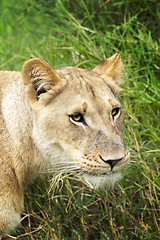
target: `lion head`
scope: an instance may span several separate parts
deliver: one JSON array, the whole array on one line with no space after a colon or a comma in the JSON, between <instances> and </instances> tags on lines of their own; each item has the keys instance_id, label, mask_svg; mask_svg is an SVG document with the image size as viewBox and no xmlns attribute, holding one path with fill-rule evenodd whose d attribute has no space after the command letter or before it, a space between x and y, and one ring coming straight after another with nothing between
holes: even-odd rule
<instances>
[{"instance_id":1,"label":"lion head","mask_svg":"<svg viewBox=\"0 0 160 240\"><path fill-rule=\"evenodd\" d=\"M121 175L121 170L129 163L129 152L124 144L123 137L124 113L121 105L117 98L120 89L119 85L120 81L120 77L123 70L122 61L118 53L103 61L91 71L90 70L74 67L66 67L54 70L50 65L41 59L35 58L29 60L23 65L22 74L26 91L33 114L33 138L37 147L42 154L46 162L46 166L54 171L69 171L82 174L85 178L87 182L96 187L101 187L113 184Z\"/></svg>"}]
</instances>

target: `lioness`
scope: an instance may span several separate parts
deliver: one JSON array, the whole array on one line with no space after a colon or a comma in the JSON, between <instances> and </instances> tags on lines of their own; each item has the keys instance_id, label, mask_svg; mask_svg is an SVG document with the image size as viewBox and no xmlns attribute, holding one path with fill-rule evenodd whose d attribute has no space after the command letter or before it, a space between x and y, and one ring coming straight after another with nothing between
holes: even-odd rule
<instances>
[{"instance_id":1,"label":"lioness","mask_svg":"<svg viewBox=\"0 0 160 240\"><path fill-rule=\"evenodd\" d=\"M117 98L120 89L119 84L123 67L120 55L117 53L111 57L103 61L91 71L85 69L74 67L66 67L54 70L47 62L37 58L29 59L23 66L22 72L8 71L0 71L1 106L0 113L0 205L0 238L17 226L20 221L20 215L23 208L23 197L24 187L37 176L45 172L59 172L64 170L82 174L88 183L96 187L102 187L107 184L111 185L121 176L120 171L129 161L129 152L126 148L122 137L124 116L122 108Z\"/></svg>"}]
</instances>

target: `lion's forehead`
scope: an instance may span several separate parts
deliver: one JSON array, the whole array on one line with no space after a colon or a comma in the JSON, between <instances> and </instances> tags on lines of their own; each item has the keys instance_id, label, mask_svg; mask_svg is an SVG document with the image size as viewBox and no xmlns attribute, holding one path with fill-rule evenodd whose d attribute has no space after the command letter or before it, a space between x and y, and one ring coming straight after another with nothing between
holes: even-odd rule
<instances>
[{"instance_id":1,"label":"lion's forehead","mask_svg":"<svg viewBox=\"0 0 160 240\"><path fill-rule=\"evenodd\" d=\"M63 93L63 99L64 97L64 92L66 92L66 97L68 102L70 102L70 106L74 108L77 104L77 107L81 107L81 105L84 109L84 105L89 108L88 104L89 105L93 106L98 105L99 110L107 107L108 105L109 107L115 104L112 103L119 104L118 100L116 98L109 87L104 81L103 79L93 72L88 70L79 68L71 67L66 67L61 69L57 69L58 74L63 78L67 79L67 85Z\"/></svg>"},{"instance_id":2,"label":"lion's forehead","mask_svg":"<svg viewBox=\"0 0 160 240\"><path fill-rule=\"evenodd\" d=\"M74 67L65 67L56 70L60 77L63 78L68 81L68 85L73 87L72 88L75 90L88 90L95 94L98 92L102 93L102 92L106 93L106 92L113 97L115 97L114 96L111 90L104 80L96 73L92 71L86 69Z\"/></svg>"}]
</instances>

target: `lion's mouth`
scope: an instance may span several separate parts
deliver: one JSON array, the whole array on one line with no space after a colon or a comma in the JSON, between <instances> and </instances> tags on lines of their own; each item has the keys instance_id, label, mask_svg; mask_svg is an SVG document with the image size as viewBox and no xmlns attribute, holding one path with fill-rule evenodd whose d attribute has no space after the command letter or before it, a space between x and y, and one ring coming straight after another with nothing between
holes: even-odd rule
<instances>
[{"instance_id":1,"label":"lion's mouth","mask_svg":"<svg viewBox=\"0 0 160 240\"><path fill-rule=\"evenodd\" d=\"M116 173L121 171L123 169L128 165L130 161L129 157L129 153L128 155L125 159L121 160L119 160L117 164L113 167L112 165L110 168L105 168L101 169L101 170L96 168L94 169L86 170L82 170L83 175L84 174L87 174L94 177L95 176L102 177L103 175L103 177L116 174Z\"/></svg>"},{"instance_id":2,"label":"lion's mouth","mask_svg":"<svg viewBox=\"0 0 160 240\"><path fill-rule=\"evenodd\" d=\"M85 179L85 180L89 185L92 188L103 188L107 186L113 186L117 180L119 180L121 177L121 170L123 169L129 164L130 160L129 161L130 154L128 153L125 158L121 161L119 161L115 167L110 169L106 169L106 171L103 170L102 172L84 171L83 170L83 175Z\"/></svg>"},{"instance_id":3,"label":"lion's mouth","mask_svg":"<svg viewBox=\"0 0 160 240\"><path fill-rule=\"evenodd\" d=\"M86 171L82 171L83 174L86 175L92 176L95 177L93 176L97 177L96 176L100 177L103 176L107 176L115 173L115 171L109 170L111 171L103 172L98 172L100 173Z\"/></svg>"},{"instance_id":4,"label":"lion's mouth","mask_svg":"<svg viewBox=\"0 0 160 240\"><path fill-rule=\"evenodd\" d=\"M92 188L98 189L99 188L104 188L112 186L114 186L115 182L121 178L121 172L118 172L110 171L104 174L103 173L101 174L93 174L87 173L83 174L83 176L87 184Z\"/></svg>"}]
</instances>

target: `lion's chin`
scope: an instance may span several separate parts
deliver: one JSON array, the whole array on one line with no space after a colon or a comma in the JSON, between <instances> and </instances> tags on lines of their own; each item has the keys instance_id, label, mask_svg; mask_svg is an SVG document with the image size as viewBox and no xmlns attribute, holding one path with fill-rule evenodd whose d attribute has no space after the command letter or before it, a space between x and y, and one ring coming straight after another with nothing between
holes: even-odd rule
<instances>
[{"instance_id":1,"label":"lion's chin","mask_svg":"<svg viewBox=\"0 0 160 240\"><path fill-rule=\"evenodd\" d=\"M113 187L116 181L120 179L122 177L121 172L108 172L107 174L99 175L93 175L88 173L84 173L84 175L83 175L85 180L89 185L92 188L98 189L99 188L104 188Z\"/></svg>"}]
</instances>

